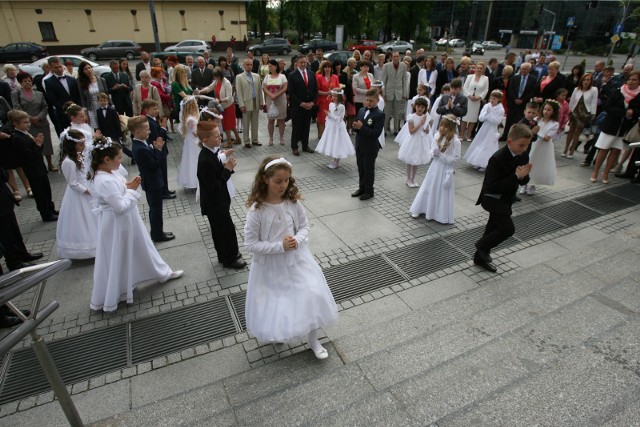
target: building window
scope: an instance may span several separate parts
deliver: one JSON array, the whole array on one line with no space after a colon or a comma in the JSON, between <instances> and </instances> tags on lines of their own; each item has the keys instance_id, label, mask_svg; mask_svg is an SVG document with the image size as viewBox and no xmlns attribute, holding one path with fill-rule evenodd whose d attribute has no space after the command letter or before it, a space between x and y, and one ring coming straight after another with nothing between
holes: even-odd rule
<instances>
[{"instance_id":1,"label":"building window","mask_svg":"<svg viewBox=\"0 0 640 427\"><path fill-rule=\"evenodd\" d=\"M84 11L87 17L89 25L89 31L91 32L95 32L94 26L91 15L92 11L89 9L85 9Z\"/></svg>"},{"instance_id":2,"label":"building window","mask_svg":"<svg viewBox=\"0 0 640 427\"><path fill-rule=\"evenodd\" d=\"M139 28L137 18L137 10L130 10L131 15L132 15L134 27L134 31L140 31Z\"/></svg>"},{"instance_id":3,"label":"building window","mask_svg":"<svg viewBox=\"0 0 640 427\"><path fill-rule=\"evenodd\" d=\"M219 10L220 20L220 30L223 31L225 30L224 21L223 14L224 16L224 10Z\"/></svg>"},{"instance_id":4,"label":"building window","mask_svg":"<svg viewBox=\"0 0 640 427\"><path fill-rule=\"evenodd\" d=\"M35 9L35 13L40 15L41 14L43 13L43 10L41 9Z\"/></svg>"},{"instance_id":5,"label":"building window","mask_svg":"<svg viewBox=\"0 0 640 427\"><path fill-rule=\"evenodd\" d=\"M58 41L58 40L55 33L54 27L52 22L38 22L38 23L42 38L42 41Z\"/></svg>"},{"instance_id":6,"label":"building window","mask_svg":"<svg viewBox=\"0 0 640 427\"><path fill-rule=\"evenodd\" d=\"M185 10L179 10L180 16L181 14L182 30L185 31L187 30L186 24L185 11Z\"/></svg>"}]
</instances>

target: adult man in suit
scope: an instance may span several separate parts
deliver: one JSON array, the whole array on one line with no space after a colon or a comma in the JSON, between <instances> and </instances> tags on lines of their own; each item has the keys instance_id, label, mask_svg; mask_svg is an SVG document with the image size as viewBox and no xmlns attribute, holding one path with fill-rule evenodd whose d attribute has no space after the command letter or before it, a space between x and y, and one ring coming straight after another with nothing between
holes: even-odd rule
<instances>
[{"instance_id":1,"label":"adult man in suit","mask_svg":"<svg viewBox=\"0 0 640 427\"><path fill-rule=\"evenodd\" d=\"M143 51L142 53L141 51L141 61L136 65L135 72L135 77L137 81L140 81L140 72L146 70L149 74L151 70L150 56L149 53Z\"/></svg>"},{"instance_id":2,"label":"adult man in suit","mask_svg":"<svg viewBox=\"0 0 640 427\"><path fill-rule=\"evenodd\" d=\"M247 59L251 60L252 66L251 71L254 73L259 73L260 65L260 61L256 58L254 56L253 51L248 51L247 54ZM244 66L243 64L243 68L244 70Z\"/></svg>"},{"instance_id":3,"label":"adult man in suit","mask_svg":"<svg viewBox=\"0 0 640 427\"><path fill-rule=\"evenodd\" d=\"M209 86L213 81L213 70L207 67L204 57L198 57L196 63L197 61L197 67L192 70L191 75L191 88L199 90ZM205 105L209 101L203 100Z\"/></svg>"},{"instance_id":4,"label":"adult man in suit","mask_svg":"<svg viewBox=\"0 0 640 427\"><path fill-rule=\"evenodd\" d=\"M11 107L12 105L11 88L9 84L5 82L0 80L0 96L4 98L8 103Z\"/></svg>"},{"instance_id":5,"label":"adult man in suit","mask_svg":"<svg viewBox=\"0 0 640 427\"><path fill-rule=\"evenodd\" d=\"M315 58L313 62L310 62L310 67L313 72L313 73L317 73L319 69L321 61L323 61L323 50L319 48L317 48L315 54Z\"/></svg>"},{"instance_id":6,"label":"adult man in suit","mask_svg":"<svg viewBox=\"0 0 640 427\"><path fill-rule=\"evenodd\" d=\"M132 134L132 151L133 157L137 164L140 174L142 180L141 184L146 196L149 207L149 213L150 231L151 239L155 242L163 242L171 240L176 237L172 233L164 233L163 228L162 206L163 200L162 194L163 188L163 176L161 170L161 160L166 156L162 149L164 141L160 136L150 144L146 141L150 134L150 127L147 119L143 116L136 116L129 119L128 123L128 127Z\"/></svg>"},{"instance_id":7,"label":"adult man in suit","mask_svg":"<svg viewBox=\"0 0 640 427\"><path fill-rule=\"evenodd\" d=\"M503 71L505 66L509 65L513 67L514 71L515 72L517 68L515 63L516 63L517 56L515 52L512 52L508 53L504 60L498 64L496 72L496 79L502 76Z\"/></svg>"},{"instance_id":8,"label":"adult man in suit","mask_svg":"<svg viewBox=\"0 0 640 427\"><path fill-rule=\"evenodd\" d=\"M489 212L489 218L483 235L475 244L477 250L474 255L474 263L491 272L497 271L489 252L515 233L515 228L511 218L512 212L511 206L515 200L517 190L519 185L525 185L529 180L529 173L532 168L527 152L532 136L530 129L525 124L515 124L508 133L507 145L495 152L489 160L486 170L480 195L476 205L481 205L483 209Z\"/></svg>"},{"instance_id":9,"label":"adult man in suit","mask_svg":"<svg viewBox=\"0 0 640 427\"><path fill-rule=\"evenodd\" d=\"M599 89L602 83L602 79L604 74L605 62L601 60L599 60L595 62L594 66L594 70L592 75L593 81L593 85L597 86Z\"/></svg>"},{"instance_id":10,"label":"adult man in suit","mask_svg":"<svg viewBox=\"0 0 640 427\"><path fill-rule=\"evenodd\" d=\"M45 95L48 106L53 106L55 117L54 123L58 136L65 129L70 126L70 122L64 112L63 105L70 100L79 105L81 104L81 98L78 84L75 78L65 75L65 68L59 57L51 57L48 61L53 74L52 76L43 80L45 88Z\"/></svg>"},{"instance_id":11,"label":"adult man in suit","mask_svg":"<svg viewBox=\"0 0 640 427\"><path fill-rule=\"evenodd\" d=\"M260 111L264 105L264 100L260 77L257 73L252 72L253 62L250 58L246 58L243 63L244 72L236 76L235 81L239 107L243 114L242 117L244 131L243 136L245 148L251 148L252 145L260 146L262 145L258 140L258 119Z\"/></svg>"},{"instance_id":12,"label":"adult man in suit","mask_svg":"<svg viewBox=\"0 0 640 427\"><path fill-rule=\"evenodd\" d=\"M133 89L133 87L126 73L119 71L119 62L116 60L111 60L109 64L112 72L103 74L102 76L107 83L108 91L111 96L113 104L120 115L125 115L129 117L133 117L133 112L131 96L130 94Z\"/></svg>"},{"instance_id":13,"label":"adult man in suit","mask_svg":"<svg viewBox=\"0 0 640 427\"><path fill-rule=\"evenodd\" d=\"M302 142L302 151L313 153L315 152L309 146L309 136L312 110L316 101L318 89L315 77L307 68L307 58L302 54L297 61L297 70L291 72L288 79L288 87L287 91L290 98L292 125L291 147L294 155L299 156L298 142Z\"/></svg>"},{"instance_id":14,"label":"adult man in suit","mask_svg":"<svg viewBox=\"0 0 640 427\"><path fill-rule=\"evenodd\" d=\"M366 94L364 105L358 112L355 120L353 124L353 128L356 132L356 155L359 177L359 189L350 196L354 197L358 197L362 200L367 200L374 197L375 163L378 153L381 148L379 141L380 135L383 131L385 120L385 115L377 106L379 97L376 89L370 89Z\"/></svg>"},{"instance_id":15,"label":"adult man in suit","mask_svg":"<svg viewBox=\"0 0 640 427\"><path fill-rule=\"evenodd\" d=\"M406 101L409 93L406 80L406 64L400 61L400 56L399 52L393 52L391 62L384 65L382 79L384 89L385 109L385 126L388 132L390 132L390 124L393 120L395 135L397 135L400 129L400 124L402 108Z\"/></svg>"},{"instance_id":16,"label":"adult man in suit","mask_svg":"<svg viewBox=\"0 0 640 427\"><path fill-rule=\"evenodd\" d=\"M540 54L540 55L537 60L537 62L535 66L531 71L532 75L535 71L536 78L538 82L548 74L548 68L546 60L546 56L544 54Z\"/></svg>"},{"instance_id":17,"label":"adult man in suit","mask_svg":"<svg viewBox=\"0 0 640 427\"><path fill-rule=\"evenodd\" d=\"M519 74L512 77L508 86L507 93L507 114L504 132L500 140L505 141L507 137L510 127L522 119L526 105L532 97L537 83L535 77L530 75L531 64L525 62L521 65Z\"/></svg>"},{"instance_id":18,"label":"adult man in suit","mask_svg":"<svg viewBox=\"0 0 640 427\"><path fill-rule=\"evenodd\" d=\"M409 95L408 96L409 99L413 99L413 97L417 95L418 77L420 70L424 67L425 57L423 56L418 56L415 61L415 65L412 66L409 71L410 75Z\"/></svg>"},{"instance_id":19,"label":"adult man in suit","mask_svg":"<svg viewBox=\"0 0 640 427\"><path fill-rule=\"evenodd\" d=\"M462 80L458 78L454 78L450 83L451 90L449 95L442 96L440 103L436 108L437 113L441 116L445 114L452 114L459 118L466 116L468 105L468 98L462 94Z\"/></svg>"}]
</instances>

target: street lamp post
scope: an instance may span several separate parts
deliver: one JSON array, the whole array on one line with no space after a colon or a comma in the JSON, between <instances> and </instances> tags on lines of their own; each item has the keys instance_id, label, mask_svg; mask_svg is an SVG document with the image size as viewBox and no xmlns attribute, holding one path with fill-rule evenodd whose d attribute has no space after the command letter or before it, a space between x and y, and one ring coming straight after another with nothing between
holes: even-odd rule
<instances>
[{"instance_id":1,"label":"street lamp post","mask_svg":"<svg viewBox=\"0 0 640 427\"><path fill-rule=\"evenodd\" d=\"M551 45L552 39L554 32L555 23L556 17L556 13L547 9L543 9L543 11L549 13L553 15L552 25L551 28L548 41L546 46L547 50L549 50Z\"/></svg>"}]
</instances>

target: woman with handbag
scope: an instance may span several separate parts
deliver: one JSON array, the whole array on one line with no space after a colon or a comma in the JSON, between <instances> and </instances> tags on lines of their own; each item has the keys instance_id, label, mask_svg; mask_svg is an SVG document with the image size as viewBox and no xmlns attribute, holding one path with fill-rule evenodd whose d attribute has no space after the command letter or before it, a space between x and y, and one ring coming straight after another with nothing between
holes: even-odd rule
<instances>
[{"instance_id":1,"label":"woman with handbag","mask_svg":"<svg viewBox=\"0 0 640 427\"><path fill-rule=\"evenodd\" d=\"M585 126L591 122L595 115L597 109L598 91L597 87L593 86L593 78L590 73L586 73L580 79L571 96L569 104L569 108L571 112L569 120L569 131L567 135L565 146L562 156L571 159L578 144L579 138Z\"/></svg>"},{"instance_id":2,"label":"woman with handbag","mask_svg":"<svg viewBox=\"0 0 640 427\"><path fill-rule=\"evenodd\" d=\"M262 87L265 96L268 120L269 146L273 146L273 138L275 125L275 121L278 120L278 128L280 140L280 145L285 145L284 135L285 131L285 119L287 111L287 102L286 95L288 84L287 77L279 72L278 61L271 59L268 65L269 71L263 80Z\"/></svg>"},{"instance_id":3,"label":"woman with handbag","mask_svg":"<svg viewBox=\"0 0 640 427\"><path fill-rule=\"evenodd\" d=\"M222 121L222 126L227 138L227 142L222 148L231 148L233 144L231 137L231 132L235 133L235 144L240 144L241 140L236 125L236 113L232 85L229 79L225 77L221 68L217 68L213 70L213 83L197 92L202 95L214 91L215 96L214 103L217 107L221 107Z\"/></svg>"}]
</instances>

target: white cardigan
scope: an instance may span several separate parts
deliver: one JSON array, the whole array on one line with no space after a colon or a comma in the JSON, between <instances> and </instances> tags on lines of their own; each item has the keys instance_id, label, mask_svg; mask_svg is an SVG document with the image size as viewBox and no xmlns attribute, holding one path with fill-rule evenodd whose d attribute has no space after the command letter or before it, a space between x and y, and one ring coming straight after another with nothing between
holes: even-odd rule
<instances>
[{"instance_id":1,"label":"white cardigan","mask_svg":"<svg viewBox=\"0 0 640 427\"><path fill-rule=\"evenodd\" d=\"M573 91L569 104L570 111L573 112L577 105L581 97L584 97L584 103L588 112L594 115L597 109L598 91L596 87L592 86L589 90L585 92L578 88Z\"/></svg>"},{"instance_id":2,"label":"white cardigan","mask_svg":"<svg viewBox=\"0 0 640 427\"><path fill-rule=\"evenodd\" d=\"M223 77L223 82L220 91L220 103L224 109L228 108L234 101L233 95L232 86L229 80L225 77ZM215 97L215 87L218 82L215 78L212 83L208 86L206 88L209 96Z\"/></svg>"}]
</instances>

